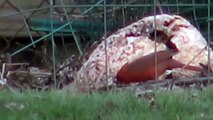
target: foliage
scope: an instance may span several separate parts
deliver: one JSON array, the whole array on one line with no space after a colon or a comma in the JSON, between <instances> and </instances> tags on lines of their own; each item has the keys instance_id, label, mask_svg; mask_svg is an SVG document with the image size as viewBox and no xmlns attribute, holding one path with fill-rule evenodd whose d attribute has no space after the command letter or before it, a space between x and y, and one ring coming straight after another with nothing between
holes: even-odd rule
<instances>
[{"instance_id":1,"label":"foliage","mask_svg":"<svg viewBox=\"0 0 213 120\"><path fill-rule=\"evenodd\" d=\"M73 93L62 91L47 91L43 92L33 91L26 91L22 93L16 93L8 91L0 91L0 115L1 119L6 120L62 120L129 120L137 120L141 119L150 120L166 120L208 120L213 119L213 115L210 113L213 113L213 93L213 88L210 88L199 91L194 89L190 90L179 90L166 92L162 92L156 91L154 101L152 105L150 104L150 100L143 96L137 97L133 93L127 92L109 92L99 93L95 92L91 93Z\"/></svg>"}]
</instances>

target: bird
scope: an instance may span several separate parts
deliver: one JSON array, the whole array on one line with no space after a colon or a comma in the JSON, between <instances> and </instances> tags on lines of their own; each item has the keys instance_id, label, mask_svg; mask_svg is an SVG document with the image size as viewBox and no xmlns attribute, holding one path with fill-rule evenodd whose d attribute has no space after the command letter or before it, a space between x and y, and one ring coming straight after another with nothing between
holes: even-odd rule
<instances>
[{"instance_id":1,"label":"bird","mask_svg":"<svg viewBox=\"0 0 213 120\"><path fill-rule=\"evenodd\" d=\"M192 66L184 64L172 58L173 55L177 54L177 52L172 50L163 50L155 53L147 54L149 55L142 56L131 62L127 63L121 67L121 69L117 72L116 79L117 79L116 83L121 84L126 84L138 82L145 82L149 80L154 80L156 76L157 77L158 77L163 74L166 70L170 70L174 68L180 68L184 67L186 69L196 71L202 71L202 68L200 67ZM155 58L156 56L156 60L155 62ZM157 74L155 73L156 71L157 73Z\"/></svg>"}]
</instances>

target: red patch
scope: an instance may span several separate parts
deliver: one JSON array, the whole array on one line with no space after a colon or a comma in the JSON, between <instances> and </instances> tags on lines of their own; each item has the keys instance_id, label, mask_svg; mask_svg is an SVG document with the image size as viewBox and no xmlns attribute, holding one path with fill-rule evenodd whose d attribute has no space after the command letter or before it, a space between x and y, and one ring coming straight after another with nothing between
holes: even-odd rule
<instances>
[{"instance_id":1,"label":"red patch","mask_svg":"<svg viewBox=\"0 0 213 120\"><path fill-rule=\"evenodd\" d=\"M125 34L125 37L137 37L142 35L138 34L130 32L131 33Z\"/></svg>"},{"instance_id":2,"label":"red patch","mask_svg":"<svg viewBox=\"0 0 213 120\"><path fill-rule=\"evenodd\" d=\"M170 49L174 51L174 52L178 52L179 50L175 44L169 39L166 43L165 45Z\"/></svg>"},{"instance_id":3,"label":"red patch","mask_svg":"<svg viewBox=\"0 0 213 120\"><path fill-rule=\"evenodd\" d=\"M150 54L139 58L130 63L128 63L122 66L122 67L118 72L116 78L117 76L117 83L125 84L137 82L144 82L150 80L154 80L155 78L156 70L155 61L155 56L157 53L157 77L158 77L166 71L174 68L181 68L186 65L181 63L180 62L173 59L172 58L172 54L173 56L174 52L167 50L165 51L158 51L160 52ZM190 66L188 66L184 68L187 69L197 71L202 71L202 69L198 67Z\"/></svg>"},{"instance_id":4,"label":"red patch","mask_svg":"<svg viewBox=\"0 0 213 120\"><path fill-rule=\"evenodd\" d=\"M174 22L179 19L181 18L173 18L175 19L171 19L170 21L165 21L163 25L167 27L169 26Z\"/></svg>"},{"instance_id":5,"label":"red patch","mask_svg":"<svg viewBox=\"0 0 213 120\"><path fill-rule=\"evenodd\" d=\"M172 31L179 31L181 27L182 28L188 28L190 26L182 25L175 25L172 29Z\"/></svg>"}]
</instances>

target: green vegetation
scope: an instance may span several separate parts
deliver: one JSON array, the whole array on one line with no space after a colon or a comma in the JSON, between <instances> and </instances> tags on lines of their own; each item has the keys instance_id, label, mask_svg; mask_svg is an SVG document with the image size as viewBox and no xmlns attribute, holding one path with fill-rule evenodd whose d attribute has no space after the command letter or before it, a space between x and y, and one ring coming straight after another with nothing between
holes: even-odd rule
<instances>
[{"instance_id":1,"label":"green vegetation","mask_svg":"<svg viewBox=\"0 0 213 120\"><path fill-rule=\"evenodd\" d=\"M26 91L23 93L16 93L5 91L0 91L0 118L3 120L137 120L141 119L146 120L213 120L213 88L209 88L202 91L194 90L179 90L167 92L161 92L157 91L155 95L155 99L151 106L149 98L142 96L137 98L135 94L128 92L116 92L94 93L87 94L85 93L70 93L63 91L36 92L34 91Z\"/></svg>"}]
</instances>

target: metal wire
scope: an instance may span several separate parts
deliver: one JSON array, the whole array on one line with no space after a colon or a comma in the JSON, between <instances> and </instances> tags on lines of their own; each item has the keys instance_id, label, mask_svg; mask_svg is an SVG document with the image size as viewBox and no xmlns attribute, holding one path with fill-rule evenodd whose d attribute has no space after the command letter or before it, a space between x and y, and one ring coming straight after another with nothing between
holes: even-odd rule
<instances>
[{"instance_id":1,"label":"metal wire","mask_svg":"<svg viewBox=\"0 0 213 120\"><path fill-rule=\"evenodd\" d=\"M126 8L122 7L122 13L123 23L123 27L126 26L126 20L125 17L126 19L125 14L125 9ZM122 4L125 4L125 1L123 0L121 0Z\"/></svg>"},{"instance_id":2,"label":"metal wire","mask_svg":"<svg viewBox=\"0 0 213 120\"><path fill-rule=\"evenodd\" d=\"M28 9L23 11L19 13L16 12L7 14L5 15L0 15L0 19L2 17L7 17L14 16L22 14L24 14L37 11L47 9L50 7L48 6L43 6L45 7L41 7L32 9Z\"/></svg>"},{"instance_id":3,"label":"metal wire","mask_svg":"<svg viewBox=\"0 0 213 120\"><path fill-rule=\"evenodd\" d=\"M211 27L210 21L208 21L207 25L208 23L207 27L208 31L207 29L208 33L208 39L207 37L208 41L208 46L209 44L208 49L208 76L207 74L208 78L208 81L210 81L209 76L210 78L210 71L211 67L210 69L211 62L210 58L212 57L210 53L211 49L210 46L211 40L210 39L211 35L210 31ZM211 5L210 7L211 3L211 0L208 0L208 18L212 17L211 16Z\"/></svg>"},{"instance_id":4,"label":"metal wire","mask_svg":"<svg viewBox=\"0 0 213 120\"><path fill-rule=\"evenodd\" d=\"M64 36L62 31L61 33L62 37L61 35L62 44L64 48L66 55L67 56L69 56L68 50L65 44L65 41Z\"/></svg>"},{"instance_id":5,"label":"metal wire","mask_svg":"<svg viewBox=\"0 0 213 120\"><path fill-rule=\"evenodd\" d=\"M57 88L56 73L55 75L56 71L56 64L55 49L55 45L56 47L54 40L54 34L55 33L51 34L51 38L52 48L52 63L53 67L52 65L53 69L53 74L54 72L53 76L54 84L55 88ZM54 5L53 0L50 0L49 3L50 9L49 7L50 11L50 17L51 31L52 32L54 27L53 24L53 17L52 13L54 12L53 9L52 5L53 6Z\"/></svg>"},{"instance_id":6,"label":"metal wire","mask_svg":"<svg viewBox=\"0 0 213 120\"><path fill-rule=\"evenodd\" d=\"M6 3L6 1L5 1L0 5L0 9L4 7Z\"/></svg>"},{"instance_id":7,"label":"metal wire","mask_svg":"<svg viewBox=\"0 0 213 120\"><path fill-rule=\"evenodd\" d=\"M178 16L179 14L179 10L180 12L179 7L179 0L176 0L176 5L177 3L176 7Z\"/></svg>"},{"instance_id":8,"label":"metal wire","mask_svg":"<svg viewBox=\"0 0 213 120\"><path fill-rule=\"evenodd\" d=\"M105 49L104 47L105 53L105 64L106 68L105 66L106 73L106 77L107 85L108 87L108 57L107 46L108 48L107 43L107 38L106 40L107 34L107 21L106 6L106 0L104 0L104 4L103 2L104 6L104 39Z\"/></svg>"},{"instance_id":9,"label":"metal wire","mask_svg":"<svg viewBox=\"0 0 213 120\"><path fill-rule=\"evenodd\" d=\"M155 5L151 4L107 4L106 7L152 7ZM209 5L207 4L185 4L179 3L179 6L184 7L198 6L202 7L206 7ZM69 7L67 8L72 7L90 7L94 5L85 5L81 4L83 5L65 5L64 7ZM167 6L171 7L175 7L178 5L174 4L170 4L169 3L165 4L161 4L162 7L169 7ZM104 7L104 5L100 5L102 4L95 6L97 7ZM55 7L59 7L60 8L64 6L58 5L53 6Z\"/></svg>"},{"instance_id":10,"label":"metal wire","mask_svg":"<svg viewBox=\"0 0 213 120\"><path fill-rule=\"evenodd\" d=\"M81 56L83 53L83 51L78 38L75 33L71 24L69 24L70 29L73 36L75 42L77 46L78 50ZM66 7L63 7L63 10L65 14L67 21L70 21L69 17L65 8ZM64 4L63 0L60 0L61 4L64 6Z\"/></svg>"},{"instance_id":11,"label":"metal wire","mask_svg":"<svg viewBox=\"0 0 213 120\"><path fill-rule=\"evenodd\" d=\"M107 4L106 7L153 7L153 4ZM61 7L69 8L78 7L76 8L94 7L93 5L63 5L65 6L59 5L55 5L52 7L57 8L63 8ZM191 7L195 6L200 7L208 7L208 4L183 4L179 3L178 6L181 7ZM30 12L42 10L47 9L50 7L48 6L43 6L43 7L31 9L26 9L25 11L21 12L21 14L25 14ZM4 15L0 15L0 17L6 17L18 15L20 14L15 12L13 13L12 13ZM167 7L167 6L171 7L175 7L178 5L176 4L161 4L162 7ZM95 5L95 7L99 7L103 7L103 5ZM98 4L100 2L99 0ZM213 6L213 5L209 5L212 6ZM100 0L102 1L104 0Z\"/></svg>"},{"instance_id":12,"label":"metal wire","mask_svg":"<svg viewBox=\"0 0 213 120\"><path fill-rule=\"evenodd\" d=\"M198 29L199 31L200 29L200 28L197 21L197 18L195 9L196 9L194 5L193 8L193 17L195 21L196 26ZM195 4L195 0L192 0L193 3L191 4Z\"/></svg>"},{"instance_id":13,"label":"metal wire","mask_svg":"<svg viewBox=\"0 0 213 120\"><path fill-rule=\"evenodd\" d=\"M36 40L32 43L27 45L24 47L12 53L11 56L13 56L17 54L30 47L34 44L35 44L45 39L45 38L49 37L53 34L59 31L67 26L77 19L78 18L74 18L74 19L68 22L60 27L55 29L51 32ZM81 14L79 15L84 15L94 8L98 5L102 3L104 1L102 0L98 2L93 6L87 9Z\"/></svg>"},{"instance_id":14,"label":"metal wire","mask_svg":"<svg viewBox=\"0 0 213 120\"><path fill-rule=\"evenodd\" d=\"M156 27L157 23L156 25L156 14L157 0L154 0L154 36L155 46L153 47L155 47L154 51L155 55L155 60L154 58L155 62L155 80L159 79L158 78L158 69L157 58L158 60L157 55L157 33L156 29L157 31Z\"/></svg>"},{"instance_id":15,"label":"metal wire","mask_svg":"<svg viewBox=\"0 0 213 120\"><path fill-rule=\"evenodd\" d=\"M19 11L23 19L25 25L31 41L32 42L34 47L36 47L36 44L35 46L34 41L31 33L28 25L25 17L22 13L23 13L23 12L20 1L18 0L16 0L19 8Z\"/></svg>"},{"instance_id":16,"label":"metal wire","mask_svg":"<svg viewBox=\"0 0 213 120\"><path fill-rule=\"evenodd\" d=\"M25 28L25 24L24 23L22 27L19 28L21 29L18 29L14 35L9 39L9 41L13 40L16 36L18 36L21 31ZM32 13L31 11L31 14L27 16L26 20L27 19L28 19L34 15L37 11L33 11ZM42 6L45 1L44 0L35 8L38 8ZM23 14L23 11L22 12Z\"/></svg>"},{"instance_id":17,"label":"metal wire","mask_svg":"<svg viewBox=\"0 0 213 120\"><path fill-rule=\"evenodd\" d=\"M106 4L106 0L101 0L96 3L97 4L91 5L79 5L81 4L75 5L65 5L62 0L61 1L61 5L50 4L50 6L39 7L39 8L25 10L23 11L19 5L20 9L19 13L12 13L5 15L0 15L0 18L5 17L17 15L22 15L22 17L26 17L23 15L30 12L33 12L50 8L51 26L51 32L34 41L32 41L32 43L27 45L20 49L12 53L12 57L13 56L32 46L48 37L51 37L52 47L53 67L53 73L55 71L55 67L56 63L55 58L55 51L54 34L67 26L69 26L77 46L80 53L81 55L82 53L82 49L73 30L71 23L77 19L77 18L70 20L68 14L66 10L66 8L85 8L89 7L88 9L83 12L80 16L83 16L96 7L103 7L103 12L104 32L105 49L106 69L106 79L108 79L108 62L107 43L106 39L107 31L107 13L106 11L107 7L113 7L117 8L122 7L123 9L129 7L144 7L144 9L149 7L153 7L154 17L154 25L155 29L154 33L155 47L154 51L155 53L155 79L158 79L158 75L157 54L157 42L156 20L156 16L157 12L156 9L158 0L154 0L154 4L128 4L127 2L125 5L123 1L123 4ZM172 7L176 7L178 15L179 14L181 10L182 12L181 7L193 7L189 10L192 10L193 15L196 25L199 30L198 20L196 12L196 8L199 7L207 7L208 11L208 19L212 18L211 17L211 8L213 5L211 4L211 0L208 0L208 3L204 4L203 3L201 4L197 3L193 0L191 4L187 4L179 3L179 0L176 0L176 4L171 4L165 3L167 4L161 4L162 7L167 7L172 10ZM53 19L52 13L54 8L63 8L64 13L68 22L60 27L55 29L53 29L53 23L52 19ZM210 45L211 39L210 41L211 33L211 26L210 21L208 21L207 26L208 36L207 34L208 40L208 45ZM210 47L208 47L208 78L209 80L210 72L210 68L211 62L210 60L211 56L210 51ZM124 24L126 23L125 18L125 11L122 11L123 15ZM32 37L30 31L29 33L29 29L27 29L30 37ZM28 26L26 22L26 18L24 18L25 25ZM53 3L53 0L50 0L50 3ZM56 78L56 76L54 76L54 81Z\"/></svg>"},{"instance_id":18,"label":"metal wire","mask_svg":"<svg viewBox=\"0 0 213 120\"><path fill-rule=\"evenodd\" d=\"M167 6L168 13L171 14L170 6ZM166 0L166 3L170 3L168 2L170 1Z\"/></svg>"}]
</instances>

